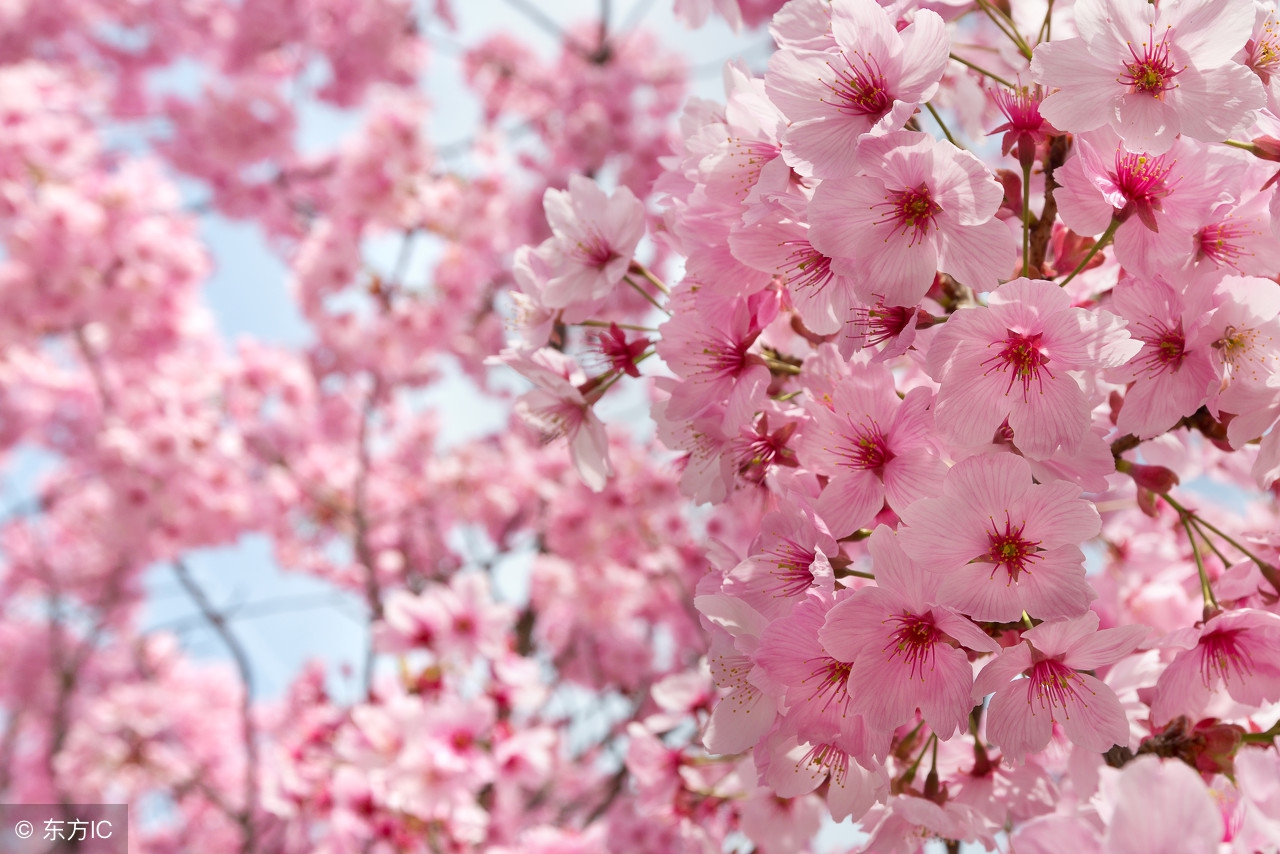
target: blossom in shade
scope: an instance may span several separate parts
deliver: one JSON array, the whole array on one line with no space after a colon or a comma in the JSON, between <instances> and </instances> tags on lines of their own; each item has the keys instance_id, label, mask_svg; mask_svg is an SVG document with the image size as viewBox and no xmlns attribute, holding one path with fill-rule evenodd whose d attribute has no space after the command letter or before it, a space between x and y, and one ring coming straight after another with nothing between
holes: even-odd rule
<instances>
[{"instance_id":1,"label":"blossom in shade","mask_svg":"<svg viewBox=\"0 0 1280 854\"><path fill-rule=\"evenodd\" d=\"M1205 709L1214 693L1225 691L1232 699L1246 706L1257 707L1280 699L1280 615L1258 610L1243 610L1218 614L1201 627L1178 630L1166 639L1166 645L1182 648L1158 679L1152 704L1152 718L1158 725L1184 713L1196 720Z\"/></svg>"},{"instance_id":2,"label":"blossom in shade","mask_svg":"<svg viewBox=\"0 0 1280 854\"><path fill-rule=\"evenodd\" d=\"M493 364L506 364L534 383L535 388L519 397L516 403L516 412L525 420L540 430L548 440L564 436L568 441L572 460L583 481L594 491L600 491L613 473L608 454L608 441L603 424L595 414L580 388L587 380L574 359L550 348L534 350L508 348L492 360Z\"/></svg>"},{"instance_id":3,"label":"blossom in shade","mask_svg":"<svg viewBox=\"0 0 1280 854\"><path fill-rule=\"evenodd\" d=\"M657 351L670 369L686 382L671 386L671 396L666 415L674 419L689 419L719 402L727 403L722 423L723 430L734 432L754 415L770 379L770 372L761 357L749 352L752 345L777 313L776 293L757 293L746 299L694 294L688 291L678 292L675 304L682 309L660 327L662 338L656 345Z\"/></svg>"},{"instance_id":4,"label":"blossom in shade","mask_svg":"<svg viewBox=\"0 0 1280 854\"><path fill-rule=\"evenodd\" d=\"M1002 286L990 296L987 306L963 309L953 314L933 341L928 354L928 372L940 385L934 418L945 438L960 445L975 446L989 443L1007 417L1017 448L1033 459L1048 459L1059 447L1073 453L1089 427L1091 408L1078 372L1121 365L1140 350L1141 343L1130 338L1121 320L1108 312L1072 308L1069 296L1050 281L1019 278Z\"/></svg>"},{"instance_id":5,"label":"blossom in shade","mask_svg":"<svg viewBox=\"0 0 1280 854\"><path fill-rule=\"evenodd\" d=\"M1078 37L1039 44L1035 50L1030 71L1037 82L1057 90L1042 102L1040 113L1061 130L1078 133L1109 125L1130 148L1158 155L1168 151L1177 135L1214 143L1229 138L1234 130L1250 124L1254 113L1265 104L1265 92L1256 74L1232 59L1248 40L1254 23L1254 4L1248 0L1187 0L1156 5L1136 0L1078 0L1074 8Z\"/></svg>"},{"instance_id":6,"label":"blossom in shade","mask_svg":"<svg viewBox=\"0 0 1280 854\"><path fill-rule=\"evenodd\" d=\"M1016 763L1048 746L1056 723L1072 743L1085 750L1102 753L1116 744L1127 745L1130 731L1126 715L1114 691L1087 671L1116 662L1140 646L1151 630L1145 626L1129 626L1098 631L1099 617L1090 610L1078 618L1045 622L1023 633L1022 643L1007 649L983 668L974 681L973 696L974 703L994 692L987 713L986 733L989 740L1001 749L1006 759Z\"/></svg>"},{"instance_id":7,"label":"blossom in shade","mask_svg":"<svg viewBox=\"0 0 1280 854\"><path fill-rule=\"evenodd\" d=\"M977 157L922 133L899 131L863 139L858 148L859 174L821 182L809 207L810 241L817 250L848 265L849 272L863 284L862 301L873 304L878 296L888 305L916 306L933 283L938 270L979 291L992 290L1013 267L1016 254L1015 238L1007 226L995 217L1004 194L1000 184Z\"/></svg>"},{"instance_id":8,"label":"blossom in shade","mask_svg":"<svg viewBox=\"0 0 1280 854\"><path fill-rule=\"evenodd\" d=\"M1149 274L1181 268L1195 261L1206 248L1198 230L1212 222L1216 208L1235 203L1242 191L1246 162L1233 151L1212 149L1202 144L1179 139L1163 155L1124 146L1113 132L1106 128L1076 137L1076 153L1054 175L1060 185L1054 195L1063 224L1081 235L1099 234L1114 221L1120 222L1115 232L1115 256L1126 268ZM1209 251L1216 251L1213 236L1209 234Z\"/></svg>"},{"instance_id":9,"label":"blossom in shade","mask_svg":"<svg viewBox=\"0 0 1280 854\"><path fill-rule=\"evenodd\" d=\"M1096 535L1102 525L1093 504L1081 498L1079 486L1063 481L1033 484L1029 463L1016 455L1001 453L971 457L954 466L943 481L941 497L922 499L898 512L905 524L898 534L905 553L927 569L944 574L937 601L981 621L1017 621L1025 613L1044 619L1082 615L1095 595L1085 577L1080 544Z\"/></svg>"},{"instance_id":10,"label":"blossom in shade","mask_svg":"<svg viewBox=\"0 0 1280 854\"><path fill-rule=\"evenodd\" d=\"M926 389L914 389L901 401L895 392L893 375L881 364L853 364L850 376L838 382L829 394L811 402L807 408L813 420L805 427L796 452L805 467L829 478L815 508L837 539L869 524L887 502L896 511L929 493L946 471L944 463L933 453L932 418L928 408L932 398Z\"/></svg>"},{"instance_id":11,"label":"blossom in shade","mask_svg":"<svg viewBox=\"0 0 1280 854\"><path fill-rule=\"evenodd\" d=\"M725 575L724 589L727 594L740 598L770 619L783 615L804 598L812 586L831 594L834 590L834 577L827 556L838 553L838 545L826 526L798 496L793 496L778 510L766 514L761 522L761 531L751 546L748 556Z\"/></svg>"},{"instance_id":12,"label":"blossom in shade","mask_svg":"<svg viewBox=\"0 0 1280 854\"><path fill-rule=\"evenodd\" d=\"M846 321L857 290L854 280L833 268L831 259L815 249L809 239L809 226L799 217L791 215L780 205L773 215L732 232L729 241L735 258L750 267L772 274L786 285L793 305L799 313L807 329L819 335L828 335L838 332Z\"/></svg>"},{"instance_id":13,"label":"blossom in shade","mask_svg":"<svg viewBox=\"0 0 1280 854\"><path fill-rule=\"evenodd\" d=\"M567 190L548 189L544 196L544 210L554 235L539 247L538 252L550 270L550 276L543 288L542 299L547 307L562 308L573 303L605 298L623 278L645 229L643 205L629 189L620 186L610 197L592 180L579 175L572 175Z\"/></svg>"},{"instance_id":14,"label":"blossom in shade","mask_svg":"<svg viewBox=\"0 0 1280 854\"><path fill-rule=\"evenodd\" d=\"M824 178L851 174L863 157L855 152L857 138L866 133L899 130L919 104L931 98L947 65L950 42L944 23L935 12L921 9L904 29L898 31L883 7L874 0L834 0L831 7L831 30L836 46L823 52L783 48L773 55L765 78L768 94L791 121L783 140L783 158L800 173Z\"/></svg>"},{"instance_id":15,"label":"blossom in shade","mask_svg":"<svg viewBox=\"0 0 1280 854\"><path fill-rule=\"evenodd\" d=\"M881 524L872 534L868 543L877 584L859 589L832 607L818 636L825 649L837 658L853 662L848 678L853 711L862 714L872 728L892 730L911 721L918 707L930 729L943 739L964 728L973 704L970 698L973 671L964 648L994 653L1000 646L968 620L949 607L936 604L942 577L926 571L906 557L890 528Z\"/></svg>"},{"instance_id":16,"label":"blossom in shade","mask_svg":"<svg viewBox=\"0 0 1280 854\"><path fill-rule=\"evenodd\" d=\"M1211 306L1207 288L1190 287L1180 294L1162 278L1125 280L1111 292L1111 308L1129 322L1128 331L1142 345L1141 350L1127 363L1108 371L1108 380L1133 384L1126 393L1117 423L1119 431L1145 439L1164 433L1183 417L1192 414L1208 400L1219 377L1212 363L1210 343L1204 333Z\"/></svg>"}]
</instances>

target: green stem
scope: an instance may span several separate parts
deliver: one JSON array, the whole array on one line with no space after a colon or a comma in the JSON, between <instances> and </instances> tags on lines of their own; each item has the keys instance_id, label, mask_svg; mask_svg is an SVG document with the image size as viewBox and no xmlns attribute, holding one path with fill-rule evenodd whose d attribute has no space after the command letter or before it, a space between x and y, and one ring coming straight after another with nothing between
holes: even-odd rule
<instances>
[{"instance_id":1,"label":"green stem","mask_svg":"<svg viewBox=\"0 0 1280 854\"><path fill-rule=\"evenodd\" d=\"M1005 36L1009 38L1028 61L1032 57L1032 51L1018 32L1012 21L991 7L988 0L976 0L977 4Z\"/></svg>"},{"instance_id":2,"label":"green stem","mask_svg":"<svg viewBox=\"0 0 1280 854\"><path fill-rule=\"evenodd\" d=\"M1230 567L1231 563L1216 545L1201 526L1199 519L1193 516L1190 521L1200 535L1203 541L1218 558L1221 562L1224 570Z\"/></svg>"},{"instance_id":3,"label":"green stem","mask_svg":"<svg viewBox=\"0 0 1280 854\"><path fill-rule=\"evenodd\" d=\"M631 263L632 270L638 273L650 282L661 292L666 296L670 296L671 291L662 280L658 278L644 265L633 259Z\"/></svg>"},{"instance_id":4,"label":"green stem","mask_svg":"<svg viewBox=\"0 0 1280 854\"><path fill-rule=\"evenodd\" d=\"M1059 286L1064 287L1070 282L1082 271L1099 251L1110 243L1121 222L1118 218L1114 217L1102 235L1076 267Z\"/></svg>"},{"instance_id":5,"label":"green stem","mask_svg":"<svg viewBox=\"0 0 1280 854\"><path fill-rule=\"evenodd\" d=\"M1185 515L1192 519L1198 527L1203 527L1218 536L1257 565L1261 573L1279 594L1280 592L1280 577L1275 568L1241 545L1238 541L1195 513L1189 510L1165 492L1160 496L1181 515Z\"/></svg>"},{"instance_id":6,"label":"green stem","mask_svg":"<svg viewBox=\"0 0 1280 854\"><path fill-rule=\"evenodd\" d=\"M1012 89L1016 88L1012 83L980 66L961 57L954 53L949 54L951 59L1008 88Z\"/></svg>"},{"instance_id":7,"label":"green stem","mask_svg":"<svg viewBox=\"0 0 1280 854\"><path fill-rule=\"evenodd\" d=\"M918 768L922 761L925 755L936 742L937 738L936 733L931 733L923 748L903 776L904 781L909 784L913 781Z\"/></svg>"},{"instance_id":8,"label":"green stem","mask_svg":"<svg viewBox=\"0 0 1280 854\"><path fill-rule=\"evenodd\" d=\"M1054 0L1049 0L1043 22L1037 34L1037 44L1051 40L1051 21L1054 3Z\"/></svg>"},{"instance_id":9,"label":"green stem","mask_svg":"<svg viewBox=\"0 0 1280 854\"><path fill-rule=\"evenodd\" d=\"M1276 736L1280 735L1280 721L1264 732L1256 733L1246 733L1242 735L1242 741L1246 743L1254 743L1267 744L1271 743Z\"/></svg>"},{"instance_id":10,"label":"green stem","mask_svg":"<svg viewBox=\"0 0 1280 854\"><path fill-rule=\"evenodd\" d=\"M632 279L628 276L624 276L624 280L638 292L643 297L655 307L670 317L672 313L655 300L650 294L641 287Z\"/></svg>"},{"instance_id":11,"label":"green stem","mask_svg":"<svg viewBox=\"0 0 1280 854\"><path fill-rule=\"evenodd\" d=\"M953 137L944 121L934 107L927 101L924 105L928 111L940 127L945 136L955 147L963 149L964 147Z\"/></svg>"},{"instance_id":12,"label":"green stem","mask_svg":"<svg viewBox=\"0 0 1280 854\"><path fill-rule=\"evenodd\" d=\"M799 375L801 372L801 368L795 365L779 360L764 356L763 359L771 371L792 375Z\"/></svg>"},{"instance_id":13,"label":"green stem","mask_svg":"<svg viewBox=\"0 0 1280 854\"><path fill-rule=\"evenodd\" d=\"M1030 278L1030 235L1031 231L1030 190L1031 163L1023 165L1022 198L1022 206L1023 240L1022 245L1023 267L1023 277Z\"/></svg>"},{"instance_id":14,"label":"green stem","mask_svg":"<svg viewBox=\"0 0 1280 854\"><path fill-rule=\"evenodd\" d=\"M1194 536L1192 528L1188 520L1188 515L1183 511L1179 516L1180 521L1188 537L1197 569L1206 612L1211 609L1216 611L1218 606Z\"/></svg>"},{"instance_id":15,"label":"green stem","mask_svg":"<svg viewBox=\"0 0 1280 854\"><path fill-rule=\"evenodd\" d=\"M591 320L585 320L574 324L568 324L572 326L577 326L603 328L609 328L614 325L618 326L621 329L654 333L659 331L654 328L645 326L622 323L614 323L605 321Z\"/></svg>"},{"instance_id":16,"label":"green stem","mask_svg":"<svg viewBox=\"0 0 1280 854\"><path fill-rule=\"evenodd\" d=\"M1229 139L1221 141L1222 144L1230 146L1253 153L1255 152L1256 146L1251 142L1243 142Z\"/></svg>"}]
</instances>

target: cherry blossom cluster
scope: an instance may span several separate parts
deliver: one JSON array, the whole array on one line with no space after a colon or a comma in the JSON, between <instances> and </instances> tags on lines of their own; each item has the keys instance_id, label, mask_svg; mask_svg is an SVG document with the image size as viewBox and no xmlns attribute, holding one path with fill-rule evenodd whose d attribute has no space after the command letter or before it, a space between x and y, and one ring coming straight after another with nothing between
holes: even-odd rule
<instances>
[{"instance_id":1,"label":"cherry blossom cluster","mask_svg":"<svg viewBox=\"0 0 1280 854\"><path fill-rule=\"evenodd\" d=\"M711 642L706 660L718 698L698 727L709 765L749 762L756 781L784 800L820 796L834 819L858 822L867 852L906 852L937 844L1023 852L1270 851L1280 846L1273 782L1280 765L1280 544L1275 535L1280 459L1280 105L1272 76L1280 59L1280 12L1266 0L1090 0L1000 3L993 0L790 0L770 20L775 50L762 75L733 62L724 68L725 103L691 100L652 199L605 180L576 179L543 197L551 236L517 253L519 341L498 357L533 383L517 410L546 433L562 436L584 484L608 489L613 465L597 402L614 388L650 377L650 415L688 498L724 519L759 521L746 538L716 537L694 601ZM654 273L663 250L685 259L675 277ZM609 330L565 339L568 325ZM642 233L646 204L663 216ZM777 844L742 827L760 851Z\"/></svg>"},{"instance_id":2,"label":"cherry blossom cluster","mask_svg":"<svg viewBox=\"0 0 1280 854\"><path fill-rule=\"evenodd\" d=\"M583 366L634 375L653 349L631 334L652 303L579 265L593 250L575 228L603 199L580 201L587 173L612 175L634 203L608 229L633 241L608 274L633 275L631 254L657 216L637 200L650 196L684 92L685 64L641 29L613 33L594 21L566 30L549 60L524 38L496 35L464 48L458 63L484 116L472 139L434 112L421 89L437 34L452 26L450 5L381 0L120 3L62 0L7 8L0 47L0 447L6 501L0 512L0 791L9 802L132 804L131 848L143 852L721 852L745 829L778 848L802 848L820 827L820 801L811 796L780 804L746 761L707 762L695 721L709 714L716 690L703 661L710 644L694 604L707 538L748 539L760 514L729 521L690 515L667 465L643 442L592 430L579 458L611 460L587 485L549 436L575 430L574 416L609 389L573 389L582 369L560 350L529 351L511 363L553 390L507 406L526 415L494 436L444 439L465 400L425 403L444 375L489 381L485 360L501 349L509 312L547 324L541 344L596 347ZM283 697L265 694L243 622L300 607L296 602L226 602L213 593L198 551L247 541L265 541L279 569L324 582L368 634L346 671L316 661L294 677ZM219 265L203 230L233 220L262 236L283 267L308 339L296 347L222 336L202 293ZM542 271L556 268L564 306L591 290L620 324L579 325L542 305ZM352 129L333 145L315 146L303 126L318 111L339 111ZM189 601L189 619L156 625L147 612L158 587ZM199 629L226 660L207 662L185 643ZM559 219L544 220L543 196L559 201ZM500 382L470 396L504 401ZM657 271L671 248L657 246L648 260ZM775 10L767 3L743 16L756 23ZM394 245L394 264L378 257L377 244Z\"/></svg>"}]
</instances>

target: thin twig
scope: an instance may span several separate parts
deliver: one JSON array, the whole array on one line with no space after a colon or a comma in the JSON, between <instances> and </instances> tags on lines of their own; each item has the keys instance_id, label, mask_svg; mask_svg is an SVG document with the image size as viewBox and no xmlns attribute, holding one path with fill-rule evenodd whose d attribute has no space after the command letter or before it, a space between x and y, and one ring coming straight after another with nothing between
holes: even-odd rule
<instances>
[{"instance_id":1,"label":"thin twig","mask_svg":"<svg viewBox=\"0 0 1280 854\"><path fill-rule=\"evenodd\" d=\"M247 652L239 640L231 631L223 614L215 608L184 562L178 559L172 565L176 578L188 593L202 614L227 647L232 657L242 684L241 720L242 738L246 756L244 787L244 804L237 817L243 832L241 851L245 854L253 854L256 850L256 830L254 820L258 798L258 772L259 762L257 740L252 711L253 677Z\"/></svg>"}]
</instances>

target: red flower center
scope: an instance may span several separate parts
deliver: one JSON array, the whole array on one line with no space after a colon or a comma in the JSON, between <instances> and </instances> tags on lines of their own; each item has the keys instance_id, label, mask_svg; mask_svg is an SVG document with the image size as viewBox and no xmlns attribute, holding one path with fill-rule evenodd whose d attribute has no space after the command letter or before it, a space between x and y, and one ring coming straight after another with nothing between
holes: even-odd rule
<instances>
[{"instance_id":1,"label":"red flower center","mask_svg":"<svg viewBox=\"0 0 1280 854\"><path fill-rule=\"evenodd\" d=\"M1016 381L1022 384L1024 402L1028 402L1030 389L1033 384L1037 385L1039 392L1043 391L1043 374L1052 380L1054 376L1046 366L1051 360L1040 348L1041 333L1026 335L1007 330L1009 336L1002 342L994 342L989 346L993 347L1002 343L1003 347L996 355L982 362L983 366L990 365L984 375L997 371L1009 373L1009 381L1006 391L1007 396Z\"/></svg>"},{"instance_id":2,"label":"red flower center","mask_svg":"<svg viewBox=\"0 0 1280 854\"><path fill-rule=\"evenodd\" d=\"M889 622L897 622L900 626L891 634L889 643L882 651L890 652L889 660L901 654L909 664L912 678L920 678L923 682L926 665L932 670L935 643L941 638L942 634L935 625L931 615L904 614L890 618Z\"/></svg>"},{"instance_id":3,"label":"red flower center","mask_svg":"<svg viewBox=\"0 0 1280 854\"><path fill-rule=\"evenodd\" d=\"M831 259L819 252L807 240L797 240L784 243L796 247L787 258L789 265L782 270L787 274L788 284L794 289L813 288L815 293L822 290L831 280L833 275L831 271Z\"/></svg>"},{"instance_id":4,"label":"red flower center","mask_svg":"<svg viewBox=\"0 0 1280 854\"><path fill-rule=\"evenodd\" d=\"M1206 687L1213 687L1216 677L1229 684L1233 674L1242 681L1253 673L1253 661L1248 649L1239 642L1239 636L1243 633L1243 629L1215 631L1201 637L1199 641L1201 676Z\"/></svg>"},{"instance_id":5,"label":"red flower center","mask_svg":"<svg viewBox=\"0 0 1280 854\"><path fill-rule=\"evenodd\" d=\"M1080 697L1079 689L1084 687L1077 672L1056 659L1043 659L1034 663L1028 674L1028 703L1034 715L1037 704L1042 711L1060 708L1068 718L1070 705L1073 700L1077 700L1086 707L1088 703Z\"/></svg>"},{"instance_id":6,"label":"red flower center","mask_svg":"<svg viewBox=\"0 0 1280 854\"><path fill-rule=\"evenodd\" d=\"M922 241L934 225L934 218L943 209L933 201L928 187L923 183L918 186L895 192L886 197L886 201L875 206L889 209L875 224L891 223L904 234L911 230L910 247Z\"/></svg>"},{"instance_id":7,"label":"red flower center","mask_svg":"<svg viewBox=\"0 0 1280 854\"><path fill-rule=\"evenodd\" d=\"M992 528L989 532L989 549L984 559L994 564L991 576L994 579L996 571L1002 567L1006 570L1010 583L1017 583L1021 574L1030 572L1030 564L1041 559L1040 550L1040 541L1034 541L1024 538L1025 521L1016 528L1012 526L1010 514L1006 510L1006 524L1001 532L992 519Z\"/></svg>"},{"instance_id":8,"label":"red flower center","mask_svg":"<svg viewBox=\"0 0 1280 854\"><path fill-rule=\"evenodd\" d=\"M888 89L888 84L874 57L868 57L855 53L853 57L844 56L843 68L829 65L835 74L835 82L827 85L836 100L833 104L840 112L850 115L870 117L873 121L878 120L888 113L894 100Z\"/></svg>"},{"instance_id":9,"label":"red flower center","mask_svg":"<svg viewBox=\"0 0 1280 854\"><path fill-rule=\"evenodd\" d=\"M1167 40L1168 30L1157 44L1152 26L1149 41L1143 41L1137 50L1131 42L1128 46L1133 61L1126 64L1124 73L1117 79L1120 83L1130 86L1133 92L1145 93L1157 99L1162 99L1165 92L1180 85L1171 81L1186 68L1176 68L1171 59Z\"/></svg>"},{"instance_id":10,"label":"red flower center","mask_svg":"<svg viewBox=\"0 0 1280 854\"><path fill-rule=\"evenodd\" d=\"M844 437L846 441L839 451L845 458L845 463L849 469L868 470L880 473L888 462L894 458L894 454L888 447L887 441L879 425L873 421L868 421L858 424L854 422L852 416L848 416L849 428Z\"/></svg>"},{"instance_id":11,"label":"red flower center","mask_svg":"<svg viewBox=\"0 0 1280 854\"><path fill-rule=\"evenodd\" d=\"M1155 377L1167 371L1177 371L1185 357L1185 337L1180 319L1173 327L1150 317L1150 322L1138 323L1137 328L1143 331L1142 339L1146 345L1134 362L1146 365L1148 377Z\"/></svg>"}]
</instances>

